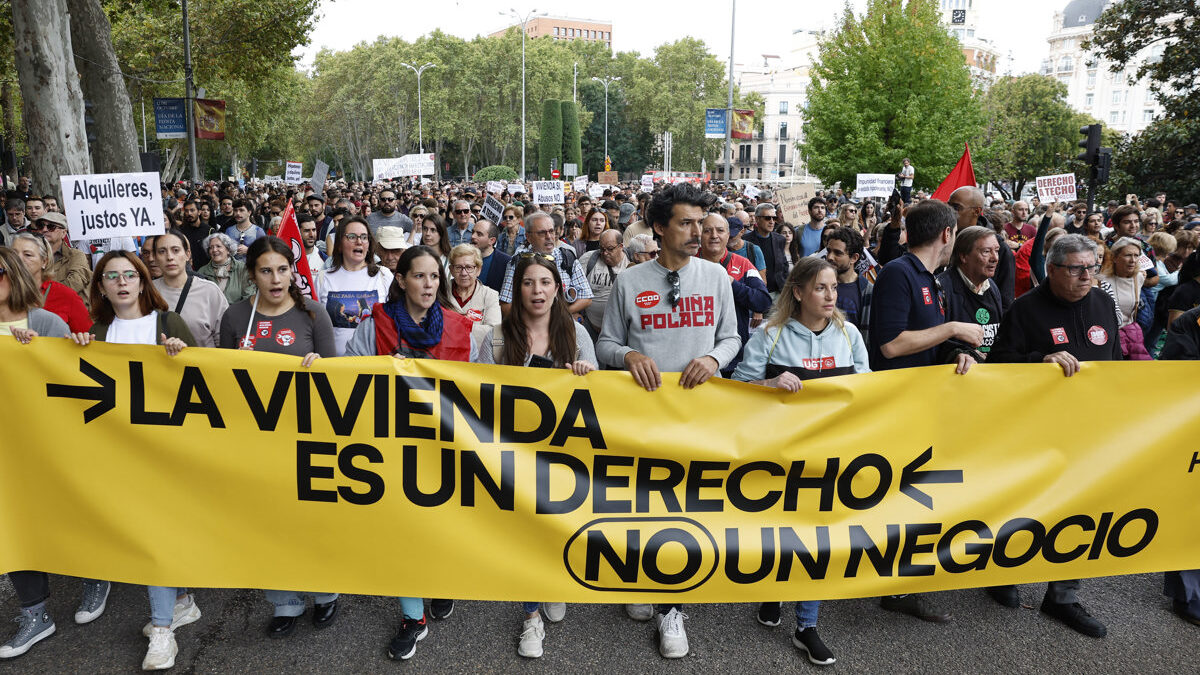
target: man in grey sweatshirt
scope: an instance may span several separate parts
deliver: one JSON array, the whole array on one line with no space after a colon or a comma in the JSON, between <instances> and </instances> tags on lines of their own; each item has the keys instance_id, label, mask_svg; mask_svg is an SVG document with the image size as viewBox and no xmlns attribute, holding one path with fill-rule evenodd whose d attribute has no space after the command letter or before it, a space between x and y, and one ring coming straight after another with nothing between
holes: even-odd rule
<instances>
[{"instance_id":1,"label":"man in grey sweatshirt","mask_svg":"<svg viewBox=\"0 0 1200 675\"><path fill-rule=\"evenodd\" d=\"M647 218L660 242L659 258L628 268L618 276L608 302L597 347L598 358L604 364L629 370L636 382L650 392L662 385L661 372L680 372L680 385L689 389L707 381L734 358L740 347L730 276L721 266L695 256L700 248L701 222L715 197L685 182L664 189L652 198ZM653 617L658 631L660 654L667 659L687 656L689 650L680 604L667 604L651 609L649 605L627 605L629 616L643 621Z\"/></svg>"}]
</instances>

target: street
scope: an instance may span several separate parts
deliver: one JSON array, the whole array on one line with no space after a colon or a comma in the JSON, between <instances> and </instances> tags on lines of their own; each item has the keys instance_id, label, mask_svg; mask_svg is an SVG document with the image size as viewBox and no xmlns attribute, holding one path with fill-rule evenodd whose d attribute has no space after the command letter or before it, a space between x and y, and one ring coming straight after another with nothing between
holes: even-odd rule
<instances>
[{"instance_id":1,"label":"street","mask_svg":"<svg viewBox=\"0 0 1200 675\"><path fill-rule=\"evenodd\" d=\"M432 624L411 662L389 662L384 651L399 621L399 602L381 597L343 596L339 615L331 627L316 634L306 616L290 639L270 640L263 633L271 612L260 591L199 589L195 595L204 617L176 632L180 651L173 673L215 673L376 672L407 668L428 672L644 672L662 669L672 672L765 672L816 670L791 644L792 605L784 605L784 624L770 629L755 622L755 604L687 606L690 655L673 663L659 657L652 627L628 619L620 605L569 605L563 623L546 625L545 656L533 662L515 654L522 613L517 602L458 602L452 617ZM1161 595L1161 573L1085 580L1080 594L1086 607L1108 626L1108 636L1097 641L1077 634L1037 612L1043 584L1021 586L1023 608L1010 610L997 605L977 589L938 593L933 599L954 612L954 621L939 626L881 610L876 599L833 601L821 606L820 633L839 660L833 668L855 673L1188 673L1200 669L1200 630L1171 614L1169 601ZM148 642L139 633L149 614L144 587L115 584L105 614L91 625L76 626L72 619L81 586L75 579L52 576L49 606L59 631L21 657L0 663L0 673L127 673L138 670ZM10 618L19 610L7 576L0 583L0 605ZM398 574L434 562L397 566ZM0 639L8 640L16 626L8 623Z\"/></svg>"}]
</instances>

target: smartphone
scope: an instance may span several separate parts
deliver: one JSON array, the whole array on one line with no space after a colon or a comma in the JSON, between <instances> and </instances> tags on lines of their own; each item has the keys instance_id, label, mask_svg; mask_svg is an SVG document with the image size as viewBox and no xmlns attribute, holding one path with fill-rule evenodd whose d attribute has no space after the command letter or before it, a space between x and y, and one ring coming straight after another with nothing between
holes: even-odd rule
<instances>
[{"instance_id":1,"label":"smartphone","mask_svg":"<svg viewBox=\"0 0 1200 675\"><path fill-rule=\"evenodd\" d=\"M547 357L540 355L531 355L528 367L549 368L554 368L554 361Z\"/></svg>"}]
</instances>

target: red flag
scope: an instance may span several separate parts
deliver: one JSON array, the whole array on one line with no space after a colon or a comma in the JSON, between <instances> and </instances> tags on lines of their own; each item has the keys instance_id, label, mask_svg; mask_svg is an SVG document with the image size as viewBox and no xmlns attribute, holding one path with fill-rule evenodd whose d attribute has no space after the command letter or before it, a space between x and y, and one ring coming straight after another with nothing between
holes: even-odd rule
<instances>
[{"instance_id":1,"label":"red flag","mask_svg":"<svg viewBox=\"0 0 1200 675\"><path fill-rule=\"evenodd\" d=\"M939 186L932 196L933 199L946 202L954 191L960 187L967 186L976 187L976 182L969 150L969 144L965 144L965 150L962 156L952 171Z\"/></svg>"},{"instance_id":2,"label":"red flag","mask_svg":"<svg viewBox=\"0 0 1200 675\"><path fill-rule=\"evenodd\" d=\"M295 260L293 267L296 283L302 293L311 296L313 300L319 300L301 236L299 231L292 201L288 199L285 207L277 236L286 242L291 249Z\"/></svg>"}]
</instances>

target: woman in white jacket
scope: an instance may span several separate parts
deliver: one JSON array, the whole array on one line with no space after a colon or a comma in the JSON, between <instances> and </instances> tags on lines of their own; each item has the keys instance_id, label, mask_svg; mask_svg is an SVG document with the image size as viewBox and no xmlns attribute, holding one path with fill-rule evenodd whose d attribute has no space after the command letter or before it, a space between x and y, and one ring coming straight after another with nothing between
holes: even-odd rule
<instances>
[{"instance_id":1,"label":"woman in white jacket","mask_svg":"<svg viewBox=\"0 0 1200 675\"><path fill-rule=\"evenodd\" d=\"M806 257L798 260L789 275L764 328L751 336L744 351L743 359L733 374L734 379L795 392L802 389L802 380L869 372L868 355L861 333L853 324L846 322L837 306L837 270L822 258ZM814 665L830 665L836 661L834 654L822 642L816 630L820 601L799 601L795 610L797 625L793 638L793 645L803 651ZM765 602L760 607L757 620L764 625L775 626L780 624L781 602Z\"/></svg>"}]
</instances>

